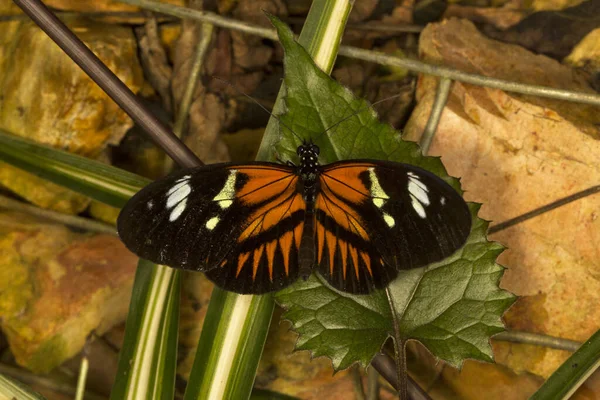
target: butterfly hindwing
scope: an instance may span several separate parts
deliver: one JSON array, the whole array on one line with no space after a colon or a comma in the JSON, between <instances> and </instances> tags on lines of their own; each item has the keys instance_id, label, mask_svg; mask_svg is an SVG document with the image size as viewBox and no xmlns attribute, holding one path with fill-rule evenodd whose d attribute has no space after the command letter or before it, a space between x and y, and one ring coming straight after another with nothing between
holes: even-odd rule
<instances>
[{"instance_id":1,"label":"butterfly hindwing","mask_svg":"<svg viewBox=\"0 0 600 400\"><path fill-rule=\"evenodd\" d=\"M305 202L296 189L298 178L291 167L272 163L250 163L241 165L229 164L218 164L177 172L146 187L136 194L123 209L118 220L119 235L128 248L145 259L172 267L206 272L207 276L222 288L240 293L262 293L279 289L292 283L298 276L297 254L305 217Z\"/></svg>"},{"instance_id":2,"label":"butterfly hindwing","mask_svg":"<svg viewBox=\"0 0 600 400\"><path fill-rule=\"evenodd\" d=\"M464 244L471 228L471 217L467 206L460 195L443 180L429 172L411 165L375 160L352 160L333 163L322 167L320 178L320 192L315 204L315 236L318 250L317 261L319 272L333 287L352 293L368 293L374 288L383 288L398 275L396 271L421 267L449 256Z\"/></svg>"}]
</instances>

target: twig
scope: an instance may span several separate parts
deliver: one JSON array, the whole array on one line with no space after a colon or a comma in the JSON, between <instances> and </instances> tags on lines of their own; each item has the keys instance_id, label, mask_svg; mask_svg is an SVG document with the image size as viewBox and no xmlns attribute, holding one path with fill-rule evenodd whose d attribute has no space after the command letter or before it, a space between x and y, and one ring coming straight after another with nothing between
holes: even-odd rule
<instances>
[{"instance_id":1,"label":"twig","mask_svg":"<svg viewBox=\"0 0 600 400\"><path fill-rule=\"evenodd\" d=\"M597 185L558 200L533 210L511 219L490 227L488 230L488 234L492 234L508 228L545 213L577 200L600 192L600 185Z\"/></svg>"},{"instance_id":2,"label":"twig","mask_svg":"<svg viewBox=\"0 0 600 400\"><path fill-rule=\"evenodd\" d=\"M147 109L143 107L131 90L86 47L46 6L38 0L14 0L14 2L60 46L66 54L70 57L153 139L155 143L179 164L184 167L191 167L202 165L201 161Z\"/></svg>"},{"instance_id":3,"label":"twig","mask_svg":"<svg viewBox=\"0 0 600 400\"><path fill-rule=\"evenodd\" d=\"M450 68L429 64L419 61L387 54L380 52L348 46L340 46L339 55L350 57L384 65L398 66L410 70L472 84L499 89L512 92L596 105L600 105L600 94L582 93L536 85L531 85L513 82L460 71ZM275 30L261 27L218 15L210 12L200 11L151 0L117 0L120 2L138 6L153 11L182 18L193 19L211 23L219 27L235 30L277 41L277 36Z\"/></svg>"},{"instance_id":4,"label":"twig","mask_svg":"<svg viewBox=\"0 0 600 400\"><path fill-rule=\"evenodd\" d=\"M83 400L84 398L85 387L86 383L89 366L89 362L87 356L84 355L82 358L79 371L79 375L77 385L75 400Z\"/></svg>"},{"instance_id":5,"label":"twig","mask_svg":"<svg viewBox=\"0 0 600 400\"><path fill-rule=\"evenodd\" d=\"M362 382L362 376L358 367L359 366L354 366L350 368L350 374L354 389L355 395L355 400L365 400L364 388Z\"/></svg>"},{"instance_id":6,"label":"twig","mask_svg":"<svg viewBox=\"0 0 600 400\"><path fill-rule=\"evenodd\" d=\"M187 121L189 117L189 111L193 100L193 96L198 82L204 59L209 47L213 34L214 26L209 23L201 23L200 36L196 50L195 56L187 82L183 96L179 105L175 122L173 128L173 132L177 137L181 139ZM168 157L165 161L164 169L165 173L171 172L172 166L172 160Z\"/></svg>"},{"instance_id":7,"label":"twig","mask_svg":"<svg viewBox=\"0 0 600 400\"><path fill-rule=\"evenodd\" d=\"M117 18L133 18L145 20L148 19L147 13L143 12L100 11L86 12L62 12L58 11L54 14L61 18L81 17L98 18L110 17ZM28 20L31 18L24 14L16 14L12 15L0 15L0 22L3 22L19 20ZM168 21L175 19L170 16L163 16Z\"/></svg>"},{"instance_id":8,"label":"twig","mask_svg":"<svg viewBox=\"0 0 600 400\"><path fill-rule=\"evenodd\" d=\"M24 212L28 214L54 221L76 228L88 231L117 235L115 227L110 225L89 219L60 213L55 211L42 209L35 206L29 205L2 195L0 195L0 208Z\"/></svg>"},{"instance_id":9,"label":"twig","mask_svg":"<svg viewBox=\"0 0 600 400\"><path fill-rule=\"evenodd\" d=\"M394 360L386 354L379 354L372 360L371 364L385 380L389 382L397 391L398 389L398 380ZM432 400L428 394L420 388L420 386L408 375L408 395L411 400Z\"/></svg>"},{"instance_id":10,"label":"twig","mask_svg":"<svg viewBox=\"0 0 600 400\"><path fill-rule=\"evenodd\" d=\"M508 331L497 334L491 338L494 340L536 345L560 350L564 350L574 352L580 347L582 343L575 341L547 335L518 331Z\"/></svg>"},{"instance_id":11,"label":"twig","mask_svg":"<svg viewBox=\"0 0 600 400\"><path fill-rule=\"evenodd\" d=\"M427 155L428 152L438 126L442 113L447 101L450 91L452 82L450 79L442 77L439 81L434 101L428 121L420 140L421 151L423 155Z\"/></svg>"},{"instance_id":12,"label":"twig","mask_svg":"<svg viewBox=\"0 0 600 400\"><path fill-rule=\"evenodd\" d=\"M401 23L396 24L382 23L379 21L373 21L369 22L363 23L346 24L346 30L372 31L398 34L399 33L420 33L425 27L421 25ZM303 24L306 19L299 17L290 17L282 19L286 22L292 24Z\"/></svg>"},{"instance_id":13,"label":"twig","mask_svg":"<svg viewBox=\"0 0 600 400\"><path fill-rule=\"evenodd\" d=\"M379 396L379 374L376 369L371 365L367 370L368 381L367 392L367 397L366 395L367 400L377 400Z\"/></svg>"}]
</instances>

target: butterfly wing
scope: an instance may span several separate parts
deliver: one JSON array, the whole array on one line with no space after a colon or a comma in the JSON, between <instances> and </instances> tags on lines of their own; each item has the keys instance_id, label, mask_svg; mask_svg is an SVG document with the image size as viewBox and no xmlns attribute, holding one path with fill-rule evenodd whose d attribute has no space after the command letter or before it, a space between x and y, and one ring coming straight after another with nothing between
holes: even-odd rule
<instances>
[{"instance_id":1,"label":"butterfly wing","mask_svg":"<svg viewBox=\"0 0 600 400\"><path fill-rule=\"evenodd\" d=\"M367 293L376 288L383 288L396 277L399 270L421 267L449 256L464 244L471 228L471 215L465 202L455 190L440 178L429 172L411 165L390 162L369 160L353 160L333 163L323 167L320 176L320 192L315 203L315 236L317 244L317 259L319 272L331 285L340 290L353 293Z\"/></svg>"},{"instance_id":2,"label":"butterfly wing","mask_svg":"<svg viewBox=\"0 0 600 400\"><path fill-rule=\"evenodd\" d=\"M298 249L303 229L306 205L296 187L298 178L291 167L272 163L220 164L179 171L149 185L133 196L120 213L118 221L118 234L129 249L141 257L157 263L179 268L205 272L208 278L224 289L240 293L263 293L280 289L292 283L298 276Z\"/></svg>"}]
</instances>

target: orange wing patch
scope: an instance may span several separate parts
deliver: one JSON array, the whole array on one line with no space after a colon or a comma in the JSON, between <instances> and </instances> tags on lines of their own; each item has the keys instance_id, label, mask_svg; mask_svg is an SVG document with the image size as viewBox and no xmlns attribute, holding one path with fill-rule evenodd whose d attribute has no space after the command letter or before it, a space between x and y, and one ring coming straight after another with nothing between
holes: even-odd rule
<instances>
[{"instance_id":1,"label":"orange wing patch","mask_svg":"<svg viewBox=\"0 0 600 400\"><path fill-rule=\"evenodd\" d=\"M349 242L340 236L335 230L339 229L356 235L366 243L370 243L370 239L359 211L359 207L366 201L370 201L371 197L370 191L359 176L373 165L367 164L358 164L352 167L346 164L342 167L329 169L321 174L321 190L315 202L315 209L323 212L333 222L316 221L317 262L321 265L328 268L330 277L336 276L335 269L341 267L341 275L344 280L352 279L359 281L365 277L373 277L371 255L357 244ZM327 254L327 265L322 265Z\"/></svg>"},{"instance_id":2,"label":"orange wing patch","mask_svg":"<svg viewBox=\"0 0 600 400\"><path fill-rule=\"evenodd\" d=\"M274 228L286 218L291 218L293 214L299 211L305 211L306 205L301 193L296 190L299 177L287 169L265 168L258 166L247 168L236 167L239 173L245 175L246 183L235 193L235 197L243 206L255 208L243 224L245 226L238 238L238 244L255 238L262 233ZM237 277L244 267L252 268L252 278L256 279L258 271L261 266L268 268L269 278L273 281L275 262L277 250L281 252L285 274L289 277L290 267L290 256L293 251L299 249L304 225L303 221L286 230L282 230L278 238L261 243L252 251L248 253L243 253L238 256ZM248 262L250 254L252 254L252 261Z\"/></svg>"}]
</instances>

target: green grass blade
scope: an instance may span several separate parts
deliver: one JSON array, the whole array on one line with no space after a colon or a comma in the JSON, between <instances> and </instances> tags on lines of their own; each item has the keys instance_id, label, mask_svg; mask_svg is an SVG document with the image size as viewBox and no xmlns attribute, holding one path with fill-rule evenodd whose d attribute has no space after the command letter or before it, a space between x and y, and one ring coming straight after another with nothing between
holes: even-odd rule
<instances>
[{"instance_id":1,"label":"green grass blade","mask_svg":"<svg viewBox=\"0 0 600 400\"><path fill-rule=\"evenodd\" d=\"M176 270L142 260L138 266L127 323L124 343L120 355L116 382L111 393L111 399L161 399L174 397L179 311L180 272Z\"/></svg>"},{"instance_id":2,"label":"green grass blade","mask_svg":"<svg viewBox=\"0 0 600 400\"><path fill-rule=\"evenodd\" d=\"M80 156L30 141L26 139L12 135L0 129L0 160L34 174L50 181L78 192L115 207L122 207L129 198L150 181L142 177L114 167Z\"/></svg>"},{"instance_id":3,"label":"green grass blade","mask_svg":"<svg viewBox=\"0 0 600 400\"><path fill-rule=\"evenodd\" d=\"M0 374L0 399L7 399L30 400L45 400L45 397L34 391L30 388L23 384L15 380Z\"/></svg>"},{"instance_id":4,"label":"green grass blade","mask_svg":"<svg viewBox=\"0 0 600 400\"><path fill-rule=\"evenodd\" d=\"M574 353L557 369L535 393L530 398L530 400L550 400L569 399L593 372L597 370L600 365L600 330L595 333Z\"/></svg>"},{"instance_id":5,"label":"green grass blade","mask_svg":"<svg viewBox=\"0 0 600 400\"><path fill-rule=\"evenodd\" d=\"M257 367L268 331L274 303L270 295L257 296L245 295L237 295L221 290L215 290L208 309L189 382L184 399L199 399L218 398L229 399L248 398L252 389Z\"/></svg>"}]
</instances>

